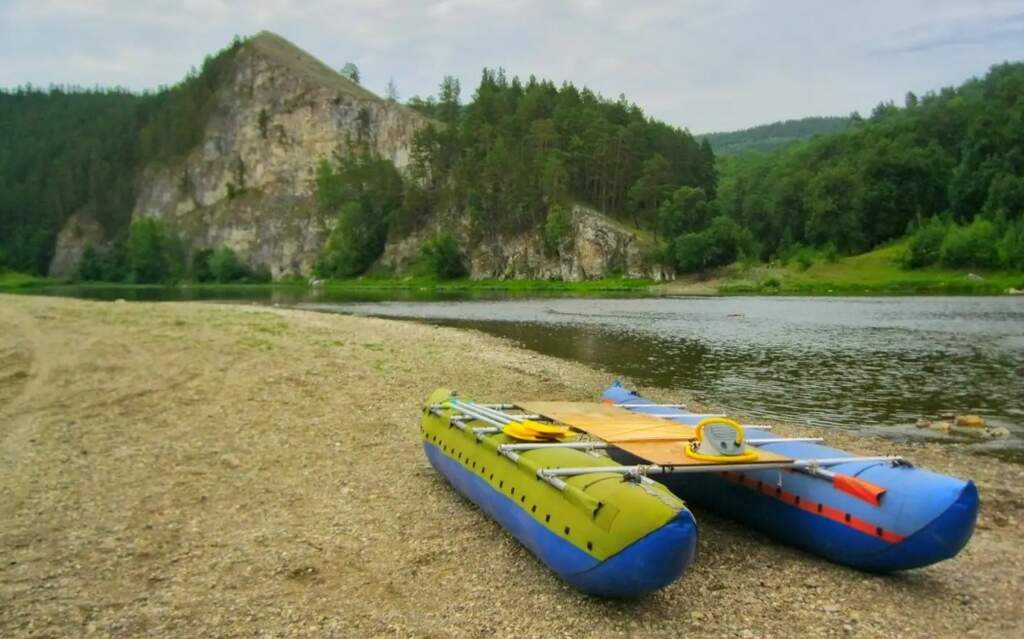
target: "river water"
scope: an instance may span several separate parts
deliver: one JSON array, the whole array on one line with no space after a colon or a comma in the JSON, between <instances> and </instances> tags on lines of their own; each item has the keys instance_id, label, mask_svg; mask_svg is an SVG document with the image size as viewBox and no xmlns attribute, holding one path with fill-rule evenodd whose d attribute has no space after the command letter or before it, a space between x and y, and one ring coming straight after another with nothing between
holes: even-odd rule
<instances>
[{"instance_id":1,"label":"river water","mask_svg":"<svg viewBox=\"0 0 1024 639\"><path fill-rule=\"evenodd\" d=\"M989 424L1010 429L1010 439L987 443L986 447L1024 447L1024 302L1008 297L824 298L773 297L675 298L587 299L540 299L503 301L332 303L305 304L309 308L386 317L411 318L438 324L472 328L514 340L529 349L589 364L644 384L666 388L759 420L778 420L872 432L899 437L936 437L935 431L918 431L913 422L946 409L981 414Z\"/></svg>"},{"instance_id":2,"label":"river water","mask_svg":"<svg viewBox=\"0 0 1024 639\"><path fill-rule=\"evenodd\" d=\"M333 312L411 319L441 325L471 328L513 340L528 349L581 362L633 380L637 383L665 388L755 420L784 421L871 432L900 438L946 438L934 431L914 428L915 421L947 409L982 415L988 424L1008 428L1010 437L970 445L974 448L1001 450L1017 458L1024 449L1024 299L1012 297L719 297L543 298L515 299L416 299L419 294L380 292L313 293L300 289L290 291L241 289L233 295L222 289L193 289L192 298L246 300ZM110 292L66 292L81 297L125 297L124 288ZM169 299L154 288L142 298Z\"/></svg>"}]
</instances>

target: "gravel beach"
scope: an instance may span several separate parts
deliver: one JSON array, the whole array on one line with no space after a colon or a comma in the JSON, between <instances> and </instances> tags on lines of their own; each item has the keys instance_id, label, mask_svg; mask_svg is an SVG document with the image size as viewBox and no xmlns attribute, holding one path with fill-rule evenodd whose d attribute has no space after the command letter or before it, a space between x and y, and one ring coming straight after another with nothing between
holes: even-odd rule
<instances>
[{"instance_id":1,"label":"gravel beach","mask_svg":"<svg viewBox=\"0 0 1024 639\"><path fill-rule=\"evenodd\" d=\"M960 557L931 567L886 577L859 573L776 543L697 509L701 535L697 560L688 575L662 591L634 602L603 601L569 589L503 530L450 488L425 460L417 431L418 406L435 387L448 386L478 401L537 398L594 401L613 376L578 364L539 355L483 334L415 323L261 307L183 303L102 303L54 298L0 295L0 637L363 637L1003 637L1024 636L1024 466L959 452L957 445L905 444L827 432L830 443L861 453L904 455L919 465L976 480L983 501L978 531ZM816 435L823 431L778 424L781 434ZM641 389L657 399L686 400L651 389Z\"/></svg>"}]
</instances>

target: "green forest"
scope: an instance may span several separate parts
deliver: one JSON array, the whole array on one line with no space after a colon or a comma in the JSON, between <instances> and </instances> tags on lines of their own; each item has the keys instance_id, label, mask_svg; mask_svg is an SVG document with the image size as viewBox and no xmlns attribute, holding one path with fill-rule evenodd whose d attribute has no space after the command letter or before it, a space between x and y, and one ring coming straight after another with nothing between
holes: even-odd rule
<instances>
[{"instance_id":1,"label":"green forest","mask_svg":"<svg viewBox=\"0 0 1024 639\"><path fill-rule=\"evenodd\" d=\"M767 260L784 256L800 246L816 247L838 255L862 253L910 233L912 250L905 263L913 268L940 262L949 266L1024 268L1024 63L994 65L985 77L920 97L908 92L903 106L880 103L867 119L854 119L846 131L800 143L773 154L749 154L721 159L717 208L758 239L756 258Z\"/></svg>"},{"instance_id":2,"label":"green forest","mask_svg":"<svg viewBox=\"0 0 1024 639\"><path fill-rule=\"evenodd\" d=\"M403 179L389 163L356 153L321 164L317 175L320 205L339 220L317 267L318 276L349 277L363 273L383 250L387 237L403 236L431 220L444 228L468 218L472 242L529 230L542 230L547 248L555 253L570 231L567 209L574 203L584 203L644 229L659 231L658 212L662 202L678 192L713 196L716 186L714 156L708 144L698 142L686 131L646 117L640 108L622 98L612 101L568 83L557 88L552 82L507 77L503 71L485 70L472 99L463 105L458 80L445 77L437 98L411 100L411 105L434 121L415 136L408 179ZM447 232L424 245L423 261L427 274L450 276L461 274L457 245Z\"/></svg>"},{"instance_id":3,"label":"green forest","mask_svg":"<svg viewBox=\"0 0 1024 639\"><path fill-rule=\"evenodd\" d=\"M638 226L653 226L658 203L679 186L695 187L713 195L717 184L711 146L699 143L686 131L646 117L640 108L621 97L613 101L567 83L559 88L549 81L510 79L502 71L485 70L470 103L461 108L459 82L447 77L436 100L426 112L440 123L419 133L414 143L412 176L418 186L419 206L436 213L465 212L478 229L511 230L536 227L545 223L551 208L579 201L612 215L627 217Z\"/></svg>"},{"instance_id":4,"label":"green forest","mask_svg":"<svg viewBox=\"0 0 1024 639\"><path fill-rule=\"evenodd\" d=\"M244 43L236 38L229 47L205 60L200 70L193 69L181 83L152 92L137 94L121 89L86 89L75 87L53 87L42 89L29 86L0 91L0 266L27 273L46 274L52 257L57 233L72 214L85 210L100 222L109 238L127 242L128 223L136 196L138 172L149 163L170 161L196 145L212 107L212 94L231 70L233 55Z\"/></svg>"}]
</instances>

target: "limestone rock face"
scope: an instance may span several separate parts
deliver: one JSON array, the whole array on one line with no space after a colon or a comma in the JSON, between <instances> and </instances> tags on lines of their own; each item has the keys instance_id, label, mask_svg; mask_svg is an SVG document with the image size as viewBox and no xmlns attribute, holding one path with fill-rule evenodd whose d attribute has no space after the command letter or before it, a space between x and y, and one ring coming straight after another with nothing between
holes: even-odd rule
<instances>
[{"instance_id":1,"label":"limestone rock face","mask_svg":"<svg viewBox=\"0 0 1024 639\"><path fill-rule=\"evenodd\" d=\"M426 121L408 108L384 101L323 66L320 62L276 36L261 34L246 44L238 56L233 81L222 89L218 111L210 120L201 144L176 167L153 167L146 175L132 216L155 216L173 219L194 248L228 245L250 264L267 266L274 276L309 273L333 221L319 215L315 201L315 167L320 161L358 141L368 142L381 155L403 168L408 162L413 133Z\"/></svg>"},{"instance_id":2,"label":"limestone rock face","mask_svg":"<svg viewBox=\"0 0 1024 639\"><path fill-rule=\"evenodd\" d=\"M673 275L648 262L646 256L652 246L612 220L586 207L576 206L572 212L571 233L555 255L546 252L540 231L511 236L496 236L474 239L466 227L446 228L460 238L471 277L475 279L506 279L529 278L579 281L602 277L615 273L630 277L669 278ZM428 229L389 243L378 265L383 271L404 272L410 269L419 255L422 244L434 234L434 229Z\"/></svg>"}]
</instances>

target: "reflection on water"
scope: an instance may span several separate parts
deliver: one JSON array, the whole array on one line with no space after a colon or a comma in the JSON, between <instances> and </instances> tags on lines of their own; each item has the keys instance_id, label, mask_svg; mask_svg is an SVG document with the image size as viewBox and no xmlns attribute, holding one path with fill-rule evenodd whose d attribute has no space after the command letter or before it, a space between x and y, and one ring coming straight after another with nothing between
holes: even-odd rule
<instances>
[{"instance_id":1,"label":"reflection on water","mask_svg":"<svg viewBox=\"0 0 1024 639\"><path fill-rule=\"evenodd\" d=\"M982 414L990 424L1009 427L1014 437L997 445L1024 445L1024 303L1013 298L739 298L560 299L481 302L384 303L311 306L327 310L427 320L434 323L475 328L514 340L534 350L595 365L645 384L674 389L757 419L790 421L907 436L924 435L912 426L915 419L949 409Z\"/></svg>"}]
</instances>

